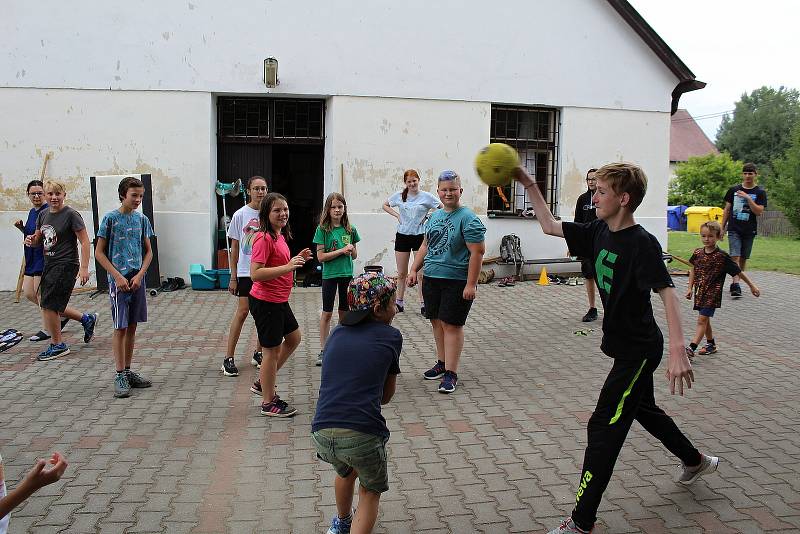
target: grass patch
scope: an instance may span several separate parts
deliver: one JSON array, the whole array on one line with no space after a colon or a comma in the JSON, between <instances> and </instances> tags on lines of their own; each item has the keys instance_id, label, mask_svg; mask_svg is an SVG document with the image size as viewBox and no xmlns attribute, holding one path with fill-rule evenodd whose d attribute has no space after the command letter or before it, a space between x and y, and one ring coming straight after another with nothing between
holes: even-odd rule
<instances>
[{"instance_id":1,"label":"grass patch","mask_svg":"<svg viewBox=\"0 0 800 534\"><path fill-rule=\"evenodd\" d=\"M751 255L746 267L748 271L755 270L783 272L793 274L800 274L800 240L786 237L768 237L756 236ZM668 236L668 252L672 254L688 260L694 249L702 246L699 234L693 233L669 231ZM722 250L728 251L728 238L718 244Z\"/></svg>"}]
</instances>

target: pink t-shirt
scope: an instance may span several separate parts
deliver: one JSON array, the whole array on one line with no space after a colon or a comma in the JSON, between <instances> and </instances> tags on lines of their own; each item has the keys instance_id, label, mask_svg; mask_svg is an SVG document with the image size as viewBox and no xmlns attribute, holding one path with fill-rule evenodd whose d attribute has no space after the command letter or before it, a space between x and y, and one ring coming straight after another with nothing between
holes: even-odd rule
<instances>
[{"instance_id":1,"label":"pink t-shirt","mask_svg":"<svg viewBox=\"0 0 800 534\"><path fill-rule=\"evenodd\" d=\"M259 232L254 239L251 259L252 263L259 263L266 267L276 267L286 265L290 259L290 250L283 236L279 235L276 241L269 233ZM266 281L254 281L250 294L257 299L273 303L283 303L288 302L293 282L293 271L277 278Z\"/></svg>"}]
</instances>

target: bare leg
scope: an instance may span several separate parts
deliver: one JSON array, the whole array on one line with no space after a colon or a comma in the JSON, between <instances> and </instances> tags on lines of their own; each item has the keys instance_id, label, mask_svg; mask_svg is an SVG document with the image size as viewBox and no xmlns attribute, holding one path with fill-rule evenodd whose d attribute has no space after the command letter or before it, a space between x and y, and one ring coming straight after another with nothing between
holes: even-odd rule
<instances>
[{"instance_id":1,"label":"bare leg","mask_svg":"<svg viewBox=\"0 0 800 534\"><path fill-rule=\"evenodd\" d=\"M590 308L596 308L595 293L595 288L596 284L594 278L585 278L585 285L587 293L588 303Z\"/></svg>"},{"instance_id":2,"label":"bare leg","mask_svg":"<svg viewBox=\"0 0 800 534\"><path fill-rule=\"evenodd\" d=\"M62 338L60 324L59 313L55 311L46 309L42 309L43 322L46 330L51 336L51 344L58 344L62 342Z\"/></svg>"},{"instance_id":3,"label":"bare leg","mask_svg":"<svg viewBox=\"0 0 800 534\"><path fill-rule=\"evenodd\" d=\"M76 321L81 322L83 315L83 313L74 308L68 306L61 315L68 318ZM60 322L59 324L59 330L60 328Z\"/></svg>"},{"instance_id":4,"label":"bare leg","mask_svg":"<svg viewBox=\"0 0 800 534\"><path fill-rule=\"evenodd\" d=\"M464 334L463 327L449 324L440 321L443 329L444 347L444 353L445 369L456 373L464 343Z\"/></svg>"},{"instance_id":5,"label":"bare leg","mask_svg":"<svg viewBox=\"0 0 800 534\"><path fill-rule=\"evenodd\" d=\"M380 494L372 492L359 485L359 499L358 506L351 528L351 534L370 534L374 527L378 514Z\"/></svg>"},{"instance_id":6,"label":"bare leg","mask_svg":"<svg viewBox=\"0 0 800 534\"><path fill-rule=\"evenodd\" d=\"M357 476L357 472L353 469L348 476L343 478L337 475L334 482L335 496L338 518L344 518L351 514L354 494L354 487Z\"/></svg>"},{"instance_id":7,"label":"bare leg","mask_svg":"<svg viewBox=\"0 0 800 534\"><path fill-rule=\"evenodd\" d=\"M137 323L130 323L127 328L125 334L124 342L125 356L125 367L130 368L132 360L133 355L136 331L137 327Z\"/></svg>"},{"instance_id":8,"label":"bare leg","mask_svg":"<svg viewBox=\"0 0 800 534\"><path fill-rule=\"evenodd\" d=\"M331 321L333 313L329 312L322 311L320 319L320 347L324 348L327 338L329 334Z\"/></svg>"},{"instance_id":9,"label":"bare leg","mask_svg":"<svg viewBox=\"0 0 800 534\"><path fill-rule=\"evenodd\" d=\"M299 345L301 341L301 336L299 328L290 333L284 338L284 342L281 344L281 348L278 356L277 367L278 371L283 366Z\"/></svg>"},{"instance_id":10,"label":"bare leg","mask_svg":"<svg viewBox=\"0 0 800 534\"><path fill-rule=\"evenodd\" d=\"M226 358L233 358L236 351L236 346L238 342L244 322L249 314L248 303L248 299L246 298L238 297L237 307L235 311L230 324L226 350Z\"/></svg>"},{"instance_id":11,"label":"bare leg","mask_svg":"<svg viewBox=\"0 0 800 534\"><path fill-rule=\"evenodd\" d=\"M279 367L278 362L282 344L275 347L263 348L263 355L262 364L259 373L259 378L262 388L262 396L264 404L270 402L275 393L275 384L277 372Z\"/></svg>"},{"instance_id":12,"label":"bare leg","mask_svg":"<svg viewBox=\"0 0 800 534\"><path fill-rule=\"evenodd\" d=\"M698 315L696 326L696 331L694 336L692 339L692 343L699 345L702 340L705 333L708 327L708 317L702 315Z\"/></svg>"},{"instance_id":13,"label":"bare leg","mask_svg":"<svg viewBox=\"0 0 800 534\"><path fill-rule=\"evenodd\" d=\"M706 321L705 336L707 341L712 339L713 341L714 337L710 320L710 317L706 317Z\"/></svg>"},{"instance_id":14,"label":"bare leg","mask_svg":"<svg viewBox=\"0 0 800 534\"><path fill-rule=\"evenodd\" d=\"M437 359L445 361L445 348L444 333L441 320L435 319L431 320L431 321L435 343L436 345Z\"/></svg>"},{"instance_id":15,"label":"bare leg","mask_svg":"<svg viewBox=\"0 0 800 534\"><path fill-rule=\"evenodd\" d=\"M23 293L26 298L27 299L38 307L39 307L39 298L38 293L41 277L39 276L24 276L23 283ZM42 331L48 332L44 323L44 319L42 317Z\"/></svg>"},{"instance_id":16,"label":"bare leg","mask_svg":"<svg viewBox=\"0 0 800 534\"><path fill-rule=\"evenodd\" d=\"M126 366L126 329L115 329L113 333L112 342L112 348L116 371L120 372L124 370Z\"/></svg>"},{"instance_id":17,"label":"bare leg","mask_svg":"<svg viewBox=\"0 0 800 534\"><path fill-rule=\"evenodd\" d=\"M408 274L408 264L411 253L409 252L401 252L395 251L398 279L396 297L397 300L403 300L406 287L406 277Z\"/></svg>"}]
</instances>

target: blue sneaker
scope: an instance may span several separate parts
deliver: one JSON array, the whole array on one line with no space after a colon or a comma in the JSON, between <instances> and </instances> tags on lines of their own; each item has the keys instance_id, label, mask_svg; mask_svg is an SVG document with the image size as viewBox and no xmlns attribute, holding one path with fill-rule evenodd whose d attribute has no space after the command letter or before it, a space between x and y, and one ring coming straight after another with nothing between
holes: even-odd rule
<instances>
[{"instance_id":1,"label":"blue sneaker","mask_svg":"<svg viewBox=\"0 0 800 534\"><path fill-rule=\"evenodd\" d=\"M70 353L70 348L63 342L58 344L50 344L48 348L37 356L37 361L46 361L51 360Z\"/></svg>"},{"instance_id":2,"label":"blue sneaker","mask_svg":"<svg viewBox=\"0 0 800 534\"><path fill-rule=\"evenodd\" d=\"M327 534L349 534L351 529L352 516L345 519L341 519L337 516L332 519L331 523L331 527L328 529Z\"/></svg>"},{"instance_id":3,"label":"blue sneaker","mask_svg":"<svg viewBox=\"0 0 800 534\"><path fill-rule=\"evenodd\" d=\"M443 378L438 389L439 393L451 393L455 391L458 378L456 373L451 371L445 371Z\"/></svg>"},{"instance_id":4,"label":"blue sneaker","mask_svg":"<svg viewBox=\"0 0 800 534\"><path fill-rule=\"evenodd\" d=\"M87 320L83 323L84 333L84 342L87 343L91 341L94 335L94 331L98 321L98 313L93 313L88 315Z\"/></svg>"}]
</instances>

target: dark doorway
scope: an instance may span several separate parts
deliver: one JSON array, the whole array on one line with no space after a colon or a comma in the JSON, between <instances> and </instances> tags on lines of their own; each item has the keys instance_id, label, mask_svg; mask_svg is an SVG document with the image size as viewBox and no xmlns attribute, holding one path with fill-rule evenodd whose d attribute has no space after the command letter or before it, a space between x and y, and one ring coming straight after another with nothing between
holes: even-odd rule
<instances>
[{"instance_id":1,"label":"dark doorway","mask_svg":"<svg viewBox=\"0 0 800 534\"><path fill-rule=\"evenodd\" d=\"M218 114L218 180L229 183L241 178L244 184L250 176L259 175L267 178L269 189L287 196L290 210L290 224L295 238L288 243L293 254L307 247L313 250L312 241L322 205L324 145L324 102L320 100L306 100L240 97L219 97L217 102ZM229 216L246 202L243 195L235 198L225 197L225 207ZM216 197L218 222L223 213L222 198ZM217 249L225 248L224 233L218 237Z\"/></svg>"}]
</instances>

